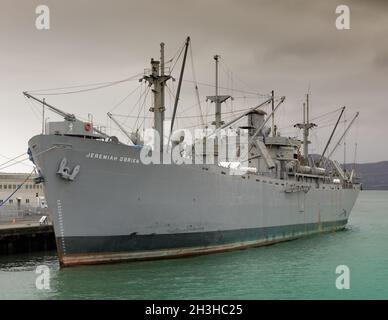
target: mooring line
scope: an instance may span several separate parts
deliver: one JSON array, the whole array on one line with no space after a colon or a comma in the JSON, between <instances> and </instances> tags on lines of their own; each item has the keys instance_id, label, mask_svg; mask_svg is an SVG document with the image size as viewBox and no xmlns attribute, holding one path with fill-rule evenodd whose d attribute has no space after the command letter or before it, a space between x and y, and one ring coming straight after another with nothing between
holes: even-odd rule
<instances>
[{"instance_id":1,"label":"mooring line","mask_svg":"<svg viewBox=\"0 0 388 320\"><path fill-rule=\"evenodd\" d=\"M35 171L35 167L31 172L21 184L7 197L4 201L0 203L0 208L7 203L12 196L18 191L19 191L21 187L25 184L34 172Z\"/></svg>"}]
</instances>

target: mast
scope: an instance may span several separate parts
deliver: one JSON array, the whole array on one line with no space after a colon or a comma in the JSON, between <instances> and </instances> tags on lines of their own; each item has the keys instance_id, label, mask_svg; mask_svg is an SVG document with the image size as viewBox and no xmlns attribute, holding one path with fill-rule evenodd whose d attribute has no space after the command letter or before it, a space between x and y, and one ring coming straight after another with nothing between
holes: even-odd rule
<instances>
[{"instance_id":1,"label":"mast","mask_svg":"<svg viewBox=\"0 0 388 320\"><path fill-rule=\"evenodd\" d=\"M165 84L163 81L160 85L160 137L160 150L163 151L164 137L164 130L165 110ZM160 44L160 71L161 77L164 77L165 73L164 49L165 44L162 41Z\"/></svg>"},{"instance_id":2,"label":"mast","mask_svg":"<svg viewBox=\"0 0 388 320\"><path fill-rule=\"evenodd\" d=\"M164 133L164 128L163 124L165 115L165 104L164 93L166 81L167 81L172 77L164 74L164 43L160 43L160 52L161 54L160 61L157 61L152 58L151 61L151 75L145 75L142 79L148 82L150 86L153 86L154 102L154 106L149 110L154 113L154 127L155 131L159 134L160 139L158 148L161 153L163 151Z\"/></svg>"},{"instance_id":3,"label":"mast","mask_svg":"<svg viewBox=\"0 0 388 320\"><path fill-rule=\"evenodd\" d=\"M309 124L308 113L308 103L303 103L303 105L304 113L305 113L303 122L304 124L303 130L304 140L304 155L305 161L309 162L308 161L308 139L309 133L307 127L308 122ZM307 96L308 98L308 95Z\"/></svg>"},{"instance_id":4,"label":"mast","mask_svg":"<svg viewBox=\"0 0 388 320\"><path fill-rule=\"evenodd\" d=\"M304 158L306 163L308 164L308 155L309 153L308 148L308 144L310 143L308 139L309 135L309 130L316 126L316 124L312 123L310 123L309 114L309 94L307 94L306 97L306 103L303 103L303 123L296 124L294 127L301 129L303 129L303 134L304 154Z\"/></svg>"},{"instance_id":5,"label":"mast","mask_svg":"<svg viewBox=\"0 0 388 320\"><path fill-rule=\"evenodd\" d=\"M215 121L211 123L214 125L216 129L220 128L224 123L222 120L221 104L226 101L232 96L228 95L219 95L218 88L218 65L220 56L215 54L214 58L215 62L215 96L207 96L206 100L210 100L210 101L215 103Z\"/></svg>"},{"instance_id":6,"label":"mast","mask_svg":"<svg viewBox=\"0 0 388 320\"><path fill-rule=\"evenodd\" d=\"M272 136L275 137L275 126L274 111L273 113L274 109L274 90L271 91L272 99L272 103L271 107L272 111L272 124L271 128Z\"/></svg>"},{"instance_id":7,"label":"mast","mask_svg":"<svg viewBox=\"0 0 388 320\"><path fill-rule=\"evenodd\" d=\"M306 97L306 121L304 131L305 140L304 141L304 155L307 162L308 163L309 163L308 158L309 152L308 148L309 140L308 142L309 132L309 94L307 94Z\"/></svg>"},{"instance_id":8,"label":"mast","mask_svg":"<svg viewBox=\"0 0 388 320\"><path fill-rule=\"evenodd\" d=\"M343 167L346 174L346 136L345 134L343 139L344 143L344 148L343 153L344 151ZM345 111L344 120L344 130L346 130L346 113Z\"/></svg>"},{"instance_id":9,"label":"mast","mask_svg":"<svg viewBox=\"0 0 388 320\"><path fill-rule=\"evenodd\" d=\"M45 103L45 98L43 98L42 111L42 134L44 134L45 130L45 106L44 101Z\"/></svg>"},{"instance_id":10,"label":"mast","mask_svg":"<svg viewBox=\"0 0 388 320\"><path fill-rule=\"evenodd\" d=\"M215 93L216 101L215 118L215 122L216 128L218 128L223 124L221 120L221 104L219 103L218 90L218 71L219 55L215 55L214 57L215 61Z\"/></svg>"}]
</instances>

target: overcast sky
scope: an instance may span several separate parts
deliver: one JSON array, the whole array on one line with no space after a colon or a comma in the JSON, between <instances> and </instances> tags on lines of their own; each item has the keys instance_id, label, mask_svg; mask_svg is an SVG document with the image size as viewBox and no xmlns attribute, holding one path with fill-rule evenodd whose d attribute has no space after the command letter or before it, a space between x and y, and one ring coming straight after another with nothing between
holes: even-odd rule
<instances>
[{"instance_id":1,"label":"overcast sky","mask_svg":"<svg viewBox=\"0 0 388 320\"><path fill-rule=\"evenodd\" d=\"M277 115L278 126L285 135L298 134L291 126L301 120L302 103L306 92L310 87L313 118L334 110L343 105L347 106L346 118L350 119L359 110L361 115L347 138L347 161L353 161L357 141L357 162L370 162L388 160L387 124L388 118L388 40L388 1L336 0L323 1L301 0L166 0L162 1L138 0L73 0L63 1L1 0L0 21L0 103L1 112L0 133L0 164L26 151L28 139L41 131L41 108L32 105L21 95L24 91L120 80L140 73L147 68L151 57L159 58L159 42L166 42L166 59L173 57L188 35L192 38L192 50L196 77L200 83L214 84L214 54L221 55L220 75L221 87L233 88L237 91L223 89L220 93L231 94L236 98L224 107L226 119L232 115L230 111L252 107L263 99L248 93L253 92L268 94L273 88L278 96L285 95L286 101ZM109 88L71 95L46 95L46 100L63 109L85 118L92 112L95 121L110 126L105 114L140 84L137 80ZM141 86L135 93L114 109L114 113L131 115L129 119L119 118L132 128L144 118L147 124L152 113L144 113L136 103L143 88ZM321 152L337 115L333 113L317 120L318 127L311 135L313 152ZM199 115L192 82L184 81L179 116ZM40 3L50 7L50 30L37 30L35 26L35 9ZM351 11L350 30L337 30L335 8L341 4L349 5ZM205 95L213 94L214 87L199 85L203 112L209 114L205 121L212 121L213 106L204 102ZM179 126L191 126L200 121L199 117L178 119ZM194 76L189 58L185 75L185 80L192 80ZM30 171L28 165L19 165L3 171ZM167 94L167 115L171 114L172 98ZM343 161L343 147L336 153L335 158ZM175 66L173 75L178 78L180 63ZM170 83L170 89L173 93L177 84ZM57 119L53 114L46 114L51 119ZM145 104L150 107L149 96ZM342 123L338 135L344 129ZM118 134L112 126L112 134Z\"/></svg>"}]
</instances>

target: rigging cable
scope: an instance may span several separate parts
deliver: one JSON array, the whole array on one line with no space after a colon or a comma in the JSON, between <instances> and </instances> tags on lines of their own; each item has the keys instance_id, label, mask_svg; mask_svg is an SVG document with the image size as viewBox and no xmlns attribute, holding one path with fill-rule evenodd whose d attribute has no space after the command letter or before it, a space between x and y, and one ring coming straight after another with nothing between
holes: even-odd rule
<instances>
[{"instance_id":1,"label":"rigging cable","mask_svg":"<svg viewBox=\"0 0 388 320\"><path fill-rule=\"evenodd\" d=\"M147 91L147 94L144 99L143 103L139 110L139 114L136 121L135 126L140 116L141 111L143 110L143 119L141 123L139 123L138 127L135 129L138 130L143 126L143 132L146 128L145 127L145 120L153 118L154 117L147 117L145 114L146 109L145 106L146 101L148 93Z\"/></svg>"},{"instance_id":2,"label":"rigging cable","mask_svg":"<svg viewBox=\"0 0 388 320\"><path fill-rule=\"evenodd\" d=\"M24 166L29 168L33 167L32 165L27 163L21 162L20 164ZM0 154L1 157L6 159L9 160L10 160L10 158ZM29 159L24 160L26 161Z\"/></svg>"},{"instance_id":3,"label":"rigging cable","mask_svg":"<svg viewBox=\"0 0 388 320\"><path fill-rule=\"evenodd\" d=\"M244 108L240 109L236 109L238 110L224 112L223 114L231 114L239 112L243 112L252 109L250 108ZM131 116L124 114L126 115L120 114L112 114L113 116L118 117L136 118L138 117L136 116ZM201 116L199 115L188 115L184 116L178 116L175 118L197 118ZM151 116L145 117L149 119L154 118Z\"/></svg>"},{"instance_id":4,"label":"rigging cable","mask_svg":"<svg viewBox=\"0 0 388 320\"><path fill-rule=\"evenodd\" d=\"M113 111L119 106L133 94L140 88L141 88L141 85L138 86L132 91L127 95L119 102L111 108L109 112Z\"/></svg>"},{"instance_id":5,"label":"rigging cable","mask_svg":"<svg viewBox=\"0 0 388 320\"><path fill-rule=\"evenodd\" d=\"M195 91L198 105L200 114L201 125L204 126L205 126L205 122L204 122L202 110L200 98L198 86L196 76L196 72L195 72L193 55L192 50L192 43L190 43L190 56L191 60L192 72L194 83Z\"/></svg>"},{"instance_id":6,"label":"rigging cable","mask_svg":"<svg viewBox=\"0 0 388 320\"><path fill-rule=\"evenodd\" d=\"M353 166L353 170L356 171L357 167L356 168L357 164L356 163L357 159L358 145L359 129L359 123L357 120L356 125L355 142L354 153Z\"/></svg>"},{"instance_id":7,"label":"rigging cable","mask_svg":"<svg viewBox=\"0 0 388 320\"><path fill-rule=\"evenodd\" d=\"M261 94L256 92L252 92L238 89L234 89L234 91L243 93L247 94L254 95L258 96L264 99L265 98L267 98L272 97L268 94ZM197 84L204 86L215 88L215 85L209 84L210 83L201 82L197 82ZM189 80L187 79L182 81L194 83L194 80ZM229 88L222 87L220 86L217 88L226 90Z\"/></svg>"},{"instance_id":8,"label":"rigging cable","mask_svg":"<svg viewBox=\"0 0 388 320\"><path fill-rule=\"evenodd\" d=\"M142 88L138 99L133 106L131 110L127 115L126 117L128 118L130 114L134 111L136 106L139 105L140 107L140 102L143 97L147 92L147 88L150 88L144 85L144 92ZM124 122L125 125L127 120L128 120L127 118ZM141 86L143 87L143 82Z\"/></svg>"},{"instance_id":9,"label":"rigging cable","mask_svg":"<svg viewBox=\"0 0 388 320\"><path fill-rule=\"evenodd\" d=\"M140 114L142 110L145 106L147 97L150 89L150 87L146 87L148 88L146 89L143 102L139 109L139 112L135 123L133 127L134 128L135 128L138 122L140 115ZM139 126L136 128L138 129L141 127Z\"/></svg>"},{"instance_id":10,"label":"rigging cable","mask_svg":"<svg viewBox=\"0 0 388 320\"><path fill-rule=\"evenodd\" d=\"M97 90L113 86L121 83L136 80L140 75L141 77L142 73L135 75L131 77L116 81L110 82L92 84L86 85L82 85L67 87L58 88L46 89L41 90L25 91L28 93L34 93L34 95L63 95L72 94L91 91ZM61 90L75 88L89 87L94 85L95 87L71 91L60 92L48 93L42 93L42 91L48 91Z\"/></svg>"},{"instance_id":11,"label":"rigging cable","mask_svg":"<svg viewBox=\"0 0 388 320\"><path fill-rule=\"evenodd\" d=\"M313 121L324 117L330 115L339 111L343 108L341 107L339 108L338 108L334 110L323 114L318 116L311 119L309 120L312 121ZM291 128L295 127L292 125L290 126L289 126L278 128L280 130ZM322 126L319 127L322 128Z\"/></svg>"},{"instance_id":12,"label":"rigging cable","mask_svg":"<svg viewBox=\"0 0 388 320\"><path fill-rule=\"evenodd\" d=\"M186 46L186 42L185 40L183 44L180 48L180 49L177 50L180 51L179 54L171 68L170 72L170 76L171 74L174 69L176 65L179 60L179 59L182 54L184 50L185 44ZM172 60L175 58L171 59Z\"/></svg>"},{"instance_id":13,"label":"rigging cable","mask_svg":"<svg viewBox=\"0 0 388 320\"><path fill-rule=\"evenodd\" d=\"M2 170L15 165L25 161L29 159L31 157L27 156L26 158L15 162L5 166L1 165L0 166L0 170ZM53 146L36 154L35 156L38 156L47 152L53 149L58 148L58 146ZM18 158L21 156L16 157Z\"/></svg>"},{"instance_id":14,"label":"rigging cable","mask_svg":"<svg viewBox=\"0 0 388 320\"><path fill-rule=\"evenodd\" d=\"M232 73L234 78L235 78L239 81L245 86L253 90L255 89L249 84L244 81L233 72L229 66L225 63L224 59L222 59L221 62L228 71ZM270 95L268 94L264 94L256 93L257 95L265 97L270 97ZM233 89L233 91L237 91L235 90Z\"/></svg>"},{"instance_id":15,"label":"rigging cable","mask_svg":"<svg viewBox=\"0 0 388 320\"><path fill-rule=\"evenodd\" d=\"M19 158L26 155L25 152L20 155L11 159L8 158L8 159L9 160L4 163L0 164L0 168L9 163L14 161ZM6 157L2 155L1 155L2 157L6 158L8 157Z\"/></svg>"},{"instance_id":16,"label":"rigging cable","mask_svg":"<svg viewBox=\"0 0 388 320\"><path fill-rule=\"evenodd\" d=\"M34 102L29 99L25 96L24 97L26 100L30 108L34 115L37 119L39 122L40 124L41 122L41 118L39 114L37 114L37 112L35 108Z\"/></svg>"}]
</instances>

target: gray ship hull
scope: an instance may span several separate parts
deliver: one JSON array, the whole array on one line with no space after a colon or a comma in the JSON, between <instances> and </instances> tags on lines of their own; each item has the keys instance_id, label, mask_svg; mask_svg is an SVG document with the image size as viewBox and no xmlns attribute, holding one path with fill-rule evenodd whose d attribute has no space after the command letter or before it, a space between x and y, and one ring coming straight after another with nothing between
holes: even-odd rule
<instances>
[{"instance_id":1,"label":"gray ship hull","mask_svg":"<svg viewBox=\"0 0 388 320\"><path fill-rule=\"evenodd\" d=\"M263 245L289 240L316 233L344 229L359 192L359 185L347 189L335 184L318 185L311 183L280 180L257 175L230 176L226 168L210 165L145 165L139 162L139 149L131 146L75 137L48 135L37 135L28 142L35 162L44 178L46 198L53 219L59 259L62 266L103 263L127 260L157 259L210 253ZM71 170L79 164L81 170L74 181L63 180L57 175L58 167L63 158L67 159ZM295 185L290 193L290 184Z\"/></svg>"}]
</instances>

